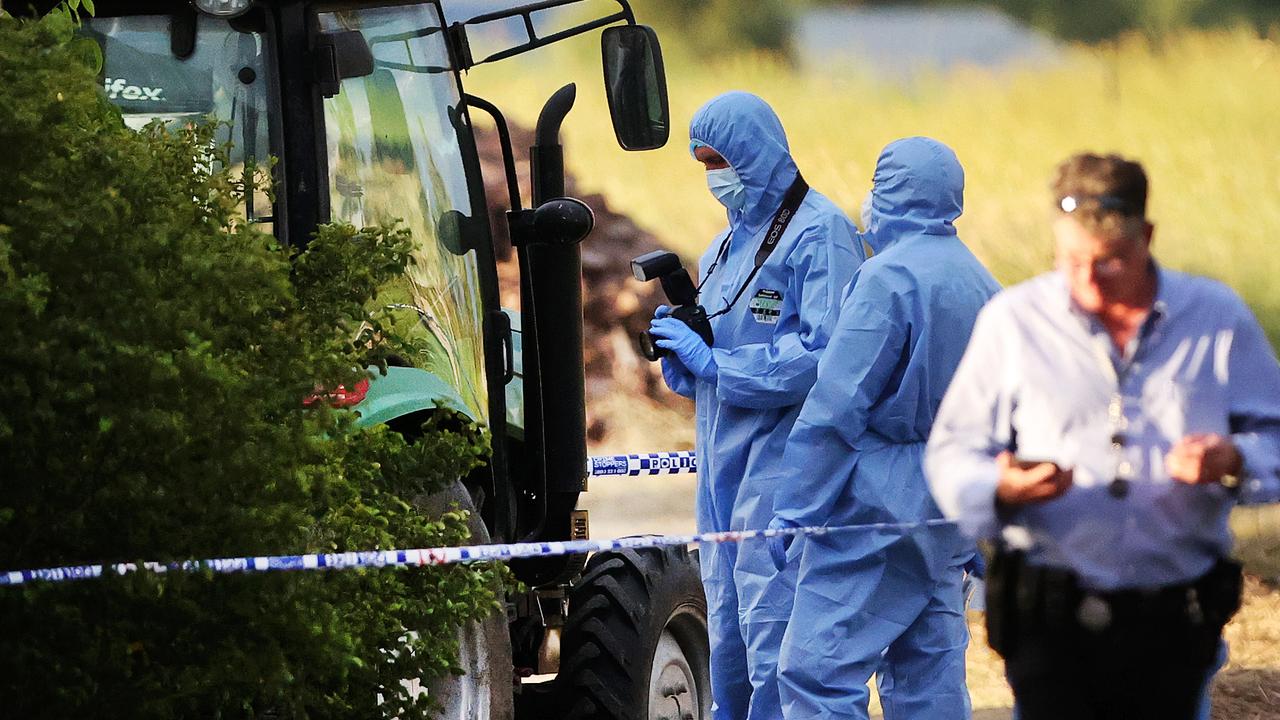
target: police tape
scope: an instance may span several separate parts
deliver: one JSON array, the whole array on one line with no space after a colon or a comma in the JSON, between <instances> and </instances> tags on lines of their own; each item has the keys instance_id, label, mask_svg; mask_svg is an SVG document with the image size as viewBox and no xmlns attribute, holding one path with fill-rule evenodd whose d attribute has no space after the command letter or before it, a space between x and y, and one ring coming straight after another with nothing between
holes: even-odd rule
<instances>
[{"instance_id":1,"label":"police tape","mask_svg":"<svg viewBox=\"0 0 1280 720\"><path fill-rule=\"evenodd\" d=\"M658 475L692 473L697 471L696 455L695 451L670 451L647 453L606 456L588 457L587 470L589 477Z\"/></svg>"},{"instance_id":2,"label":"police tape","mask_svg":"<svg viewBox=\"0 0 1280 720\"><path fill-rule=\"evenodd\" d=\"M905 523L882 523L832 527L811 527L732 531L683 535L644 535L604 540L583 540L497 544L422 549L357 551L337 553L222 558L173 562L153 562L80 565L0 572L0 586L15 586L37 581L57 583L96 578L106 575L123 575L144 570L157 573L176 572L208 572L223 574L302 570L436 566L463 563L572 555L628 549L637 549L707 543L740 543L747 540L784 536L813 536L854 531L907 531L928 527L952 525L950 521L937 519Z\"/></svg>"}]
</instances>

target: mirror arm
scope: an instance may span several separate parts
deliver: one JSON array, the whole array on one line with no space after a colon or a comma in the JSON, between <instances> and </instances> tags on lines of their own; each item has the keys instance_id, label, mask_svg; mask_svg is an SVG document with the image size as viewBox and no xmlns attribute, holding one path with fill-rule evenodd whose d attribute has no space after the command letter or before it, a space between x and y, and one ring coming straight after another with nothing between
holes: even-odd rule
<instances>
[{"instance_id":1,"label":"mirror arm","mask_svg":"<svg viewBox=\"0 0 1280 720\"><path fill-rule=\"evenodd\" d=\"M502 113L495 105L484 99L470 94L464 94L464 100L469 107L475 107L487 113L494 121L499 137L509 196L510 212L519 212L522 208L518 179L508 125Z\"/></svg>"},{"instance_id":2,"label":"mirror arm","mask_svg":"<svg viewBox=\"0 0 1280 720\"><path fill-rule=\"evenodd\" d=\"M523 15L526 19L526 26L531 28L531 23L527 20L532 13L586 1L584 0L541 0L543 1L474 16L462 23L466 25L481 24ZM630 24L635 24L634 15L628 0L611 0L621 8L618 14Z\"/></svg>"},{"instance_id":3,"label":"mirror arm","mask_svg":"<svg viewBox=\"0 0 1280 720\"><path fill-rule=\"evenodd\" d=\"M530 42L513 48L495 53L475 63L477 65L500 61L520 54L552 44L561 40L576 36L611 24L625 18L621 12L607 17L602 18L541 38L531 38Z\"/></svg>"},{"instance_id":4,"label":"mirror arm","mask_svg":"<svg viewBox=\"0 0 1280 720\"><path fill-rule=\"evenodd\" d=\"M544 0L539 2L513 8L479 15L452 26L454 44L460 48L470 46L466 41L465 27L518 17L523 19L528 41L490 55L476 62L470 58L469 52L462 56L458 70L466 70L477 65L500 61L523 53L621 21L631 25L637 24L628 0L613 0L620 8L618 12L542 37L538 37L532 19L532 13L578 3L585 0Z\"/></svg>"}]
</instances>

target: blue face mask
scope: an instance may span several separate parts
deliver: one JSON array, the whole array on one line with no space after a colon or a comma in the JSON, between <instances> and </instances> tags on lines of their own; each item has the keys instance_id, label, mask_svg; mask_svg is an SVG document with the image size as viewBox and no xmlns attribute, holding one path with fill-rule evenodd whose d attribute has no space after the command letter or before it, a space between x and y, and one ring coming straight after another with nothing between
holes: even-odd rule
<instances>
[{"instance_id":1,"label":"blue face mask","mask_svg":"<svg viewBox=\"0 0 1280 720\"><path fill-rule=\"evenodd\" d=\"M710 170L706 173L708 186L714 197L730 210L740 210L746 202L745 187L736 172L732 167Z\"/></svg>"}]
</instances>

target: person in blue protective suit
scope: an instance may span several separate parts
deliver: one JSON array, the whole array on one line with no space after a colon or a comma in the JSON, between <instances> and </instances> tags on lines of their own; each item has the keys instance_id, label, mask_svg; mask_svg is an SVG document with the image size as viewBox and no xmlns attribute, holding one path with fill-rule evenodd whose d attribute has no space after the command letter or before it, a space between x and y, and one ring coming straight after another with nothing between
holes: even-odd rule
<instances>
[{"instance_id":1,"label":"person in blue protective suit","mask_svg":"<svg viewBox=\"0 0 1280 720\"><path fill-rule=\"evenodd\" d=\"M854 529L810 537L788 554L785 538L770 538L769 548L778 566L799 566L793 610L780 655L780 692L786 718L868 718L868 680L876 674L885 719L945 720L970 716L964 664L968 635L963 613L962 576L976 549L952 526L925 522L943 517L931 498L922 467L924 448L938 406L961 357L980 308L1000 286L958 238L953 222L962 213L963 171L953 151L938 141L918 137L894 141L881 152L875 169L866 242L875 254L860 266L843 297L839 320L818 368L818 376L788 440L782 464L788 471L775 496L772 528L909 524L908 528Z\"/></svg>"},{"instance_id":2,"label":"person in blue protective suit","mask_svg":"<svg viewBox=\"0 0 1280 720\"><path fill-rule=\"evenodd\" d=\"M781 452L800 406L815 379L818 360L835 324L841 291L864 256L853 223L829 200L806 185L793 161L780 120L762 99L740 91L714 97L693 116L690 130L692 154L706 166L709 189L727 209L729 226L714 239L700 262L700 302L711 317L714 340L711 346L662 307L649 327L658 345L674 354L663 361L663 374L673 391L695 399L698 463L697 527L702 532L765 528L772 516L773 491L787 474ZM795 573L778 573L762 545L706 544L700 549L702 574L708 604L713 715L718 720L781 718L776 679L777 654L791 609Z\"/></svg>"}]
</instances>

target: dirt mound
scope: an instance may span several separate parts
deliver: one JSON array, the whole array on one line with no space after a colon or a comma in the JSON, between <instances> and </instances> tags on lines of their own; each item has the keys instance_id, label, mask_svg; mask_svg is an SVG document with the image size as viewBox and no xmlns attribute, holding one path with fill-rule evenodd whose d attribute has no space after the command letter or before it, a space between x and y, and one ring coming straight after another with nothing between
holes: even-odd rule
<instances>
[{"instance_id":1,"label":"dirt mound","mask_svg":"<svg viewBox=\"0 0 1280 720\"><path fill-rule=\"evenodd\" d=\"M589 439L596 444L618 429L612 427L614 414L606 409L617 404L602 401L621 395L682 409L685 416L692 416L692 404L665 390L657 363L649 363L637 354L635 336L647 326L654 308L665 300L657 283L640 283L630 274L630 259L660 247L657 239L623 215L612 210L603 194L581 192L573 175L566 176L566 194L584 201L595 212L595 228L582 245L587 415ZM500 146L496 132L478 128L477 145L484 178L495 245L503 306L520 308L518 267L507 230L508 193ZM511 134L524 206L529 206L528 148L534 143L533 131L512 125Z\"/></svg>"}]
</instances>

